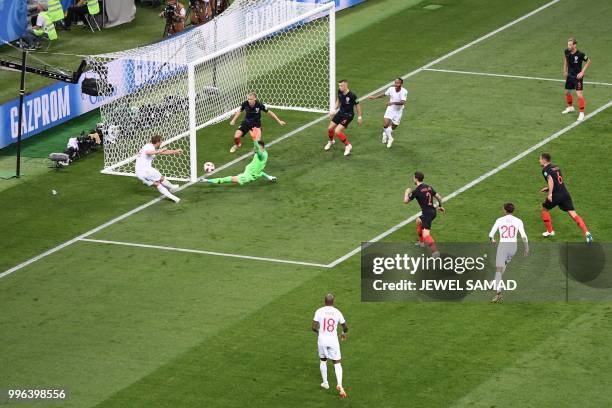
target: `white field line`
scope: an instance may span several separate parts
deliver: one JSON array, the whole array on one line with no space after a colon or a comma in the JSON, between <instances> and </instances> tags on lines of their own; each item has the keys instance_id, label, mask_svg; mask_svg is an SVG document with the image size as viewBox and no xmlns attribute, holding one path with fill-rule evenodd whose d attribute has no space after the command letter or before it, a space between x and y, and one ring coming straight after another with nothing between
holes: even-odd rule
<instances>
[{"instance_id":1,"label":"white field line","mask_svg":"<svg viewBox=\"0 0 612 408\"><path fill-rule=\"evenodd\" d=\"M448 201L492 176L518 161L541 147L563 135L583 122L576 121L560 130L520 153L486 173L471 181L465 185L444 197L444 202ZM412 222L422 214L419 212L399 223L368 241L365 246L381 240L402 228ZM361 245L346 254L328 264L328 268L333 268L361 251ZM612 99L608 102L589 114L585 116L585 121L593 117L599 113L612 106Z\"/></svg>"},{"instance_id":2,"label":"white field line","mask_svg":"<svg viewBox=\"0 0 612 408\"><path fill-rule=\"evenodd\" d=\"M504 78L521 79L528 80L549 81L554 82L565 82L565 79L560 79L537 77L505 74L501 74L478 72L467 71L457 70L441 69L425 68L424 71L435 72L448 73L469 75L480 76L497 77ZM599 82L591 81L584 81L585 84L607 86L612 86L612 83Z\"/></svg>"},{"instance_id":3,"label":"white field line","mask_svg":"<svg viewBox=\"0 0 612 408\"><path fill-rule=\"evenodd\" d=\"M0 279L5 277L35 262L95 233L153 205L162 200L162 197L158 197L128 212L74 238L48 250L13 267L0 274ZM507 24L476 39L430 62L422 67L408 73L401 77L405 79L412 76L473 46L505 30L559 2L561 0L553 0L540 7L512 21ZM324 115L300 127L269 143L269 147L296 134L328 118L328 116ZM249 152L219 167L209 175L219 172L249 157L254 153ZM371 96L377 94L394 84L390 82L360 98L361 101ZM190 182L181 186L180 190L187 188L196 183Z\"/></svg>"},{"instance_id":4,"label":"white field line","mask_svg":"<svg viewBox=\"0 0 612 408\"><path fill-rule=\"evenodd\" d=\"M219 252L202 250L163 246L119 241L105 240L83 238L78 241L112 245L116 245L134 247L170 251L207 255L235 258L250 260L278 263L298 265L324 268L328 268L328 266L324 264L300 261L288 260L273 258L261 257Z\"/></svg>"}]
</instances>

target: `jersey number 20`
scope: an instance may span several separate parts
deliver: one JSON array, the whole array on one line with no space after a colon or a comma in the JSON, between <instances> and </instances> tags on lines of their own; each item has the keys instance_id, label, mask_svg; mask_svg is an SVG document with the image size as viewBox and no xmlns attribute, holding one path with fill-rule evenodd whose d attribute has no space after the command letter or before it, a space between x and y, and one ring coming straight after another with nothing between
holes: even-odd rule
<instances>
[{"instance_id":1,"label":"jersey number 20","mask_svg":"<svg viewBox=\"0 0 612 408\"><path fill-rule=\"evenodd\" d=\"M505 225L501 226L500 231L501 238L514 238L516 235L516 229L513 225L507 226L508 225Z\"/></svg>"}]
</instances>

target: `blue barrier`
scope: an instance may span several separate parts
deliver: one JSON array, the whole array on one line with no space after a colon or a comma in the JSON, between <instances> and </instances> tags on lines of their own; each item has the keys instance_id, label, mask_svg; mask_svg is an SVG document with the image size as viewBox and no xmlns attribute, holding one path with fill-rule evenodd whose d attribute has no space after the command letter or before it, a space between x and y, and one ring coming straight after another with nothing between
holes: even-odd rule
<instances>
[{"instance_id":1,"label":"blue barrier","mask_svg":"<svg viewBox=\"0 0 612 408\"><path fill-rule=\"evenodd\" d=\"M4 42L11 42L21 37L26 30L27 22L27 5L26 1L12 0L0 0L0 40Z\"/></svg>"}]
</instances>

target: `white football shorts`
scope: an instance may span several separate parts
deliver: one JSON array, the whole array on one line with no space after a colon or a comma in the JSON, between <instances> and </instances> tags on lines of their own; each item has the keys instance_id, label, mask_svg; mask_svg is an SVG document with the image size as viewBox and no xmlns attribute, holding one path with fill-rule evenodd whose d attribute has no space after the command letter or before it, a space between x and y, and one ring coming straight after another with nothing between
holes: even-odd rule
<instances>
[{"instance_id":1,"label":"white football shorts","mask_svg":"<svg viewBox=\"0 0 612 408\"><path fill-rule=\"evenodd\" d=\"M503 267L507 265L513 258L517 251L517 242L500 242L498 245L496 255L496 267Z\"/></svg>"},{"instance_id":2,"label":"white football shorts","mask_svg":"<svg viewBox=\"0 0 612 408\"><path fill-rule=\"evenodd\" d=\"M391 106L388 106L385 112L384 117L386 119L390 119L392 123L396 126L400 124L403 113L403 110L398 110Z\"/></svg>"},{"instance_id":3,"label":"white football shorts","mask_svg":"<svg viewBox=\"0 0 612 408\"><path fill-rule=\"evenodd\" d=\"M318 349L319 357L337 361L337 360L341 360L341 354L339 345L326 345L318 344Z\"/></svg>"},{"instance_id":4,"label":"white football shorts","mask_svg":"<svg viewBox=\"0 0 612 408\"><path fill-rule=\"evenodd\" d=\"M162 174L156 169L151 167L151 168L145 170L140 172L136 172L137 177L146 185L151 186L155 182L160 182L162 178Z\"/></svg>"}]
</instances>

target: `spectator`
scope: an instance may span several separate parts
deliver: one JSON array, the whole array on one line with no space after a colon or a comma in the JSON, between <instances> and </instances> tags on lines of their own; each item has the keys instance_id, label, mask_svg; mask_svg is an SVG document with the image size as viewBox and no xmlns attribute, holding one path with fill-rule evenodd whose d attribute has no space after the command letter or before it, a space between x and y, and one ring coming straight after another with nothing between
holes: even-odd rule
<instances>
[{"instance_id":1,"label":"spectator","mask_svg":"<svg viewBox=\"0 0 612 408\"><path fill-rule=\"evenodd\" d=\"M191 21L192 25L198 25L202 24L206 22L212 18L212 9L211 0L190 0L190 7L192 11L191 16Z\"/></svg>"}]
</instances>

